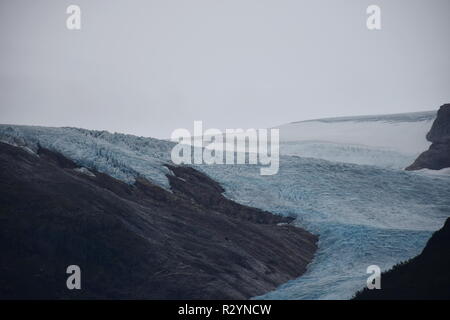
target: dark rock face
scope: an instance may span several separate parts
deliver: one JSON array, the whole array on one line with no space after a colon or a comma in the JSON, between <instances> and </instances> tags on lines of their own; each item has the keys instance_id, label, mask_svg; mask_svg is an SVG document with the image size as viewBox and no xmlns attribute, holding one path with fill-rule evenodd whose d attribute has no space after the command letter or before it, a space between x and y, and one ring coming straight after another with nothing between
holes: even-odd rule
<instances>
[{"instance_id":1,"label":"dark rock face","mask_svg":"<svg viewBox=\"0 0 450 320\"><path fill-rule=\"evenodd\" d=\"M450 299L450 218L448 218L443 228L433 234L423 251L420 255L407 262L397 265L391 270L381 275L381 290L370 290L366 289L356 294L356 299L363 300L381 299L398 300L410 299L421 300L429 299L434 300L440 299L445 300Z\"/></svg>"},{"instance_id":2,"label":"dark rock face","mask_svg":"<svg viewBox=\"0 0 450 320\"><path fill-rule=\"evenodd\" d=\"M448 143L450 139L450 104L446 104L441 106L437 114L437 117L434 122L430 131L427 135L427 140L434 143Z\"/></svg>"},{"instance_id":3,"label":"dark rock face","mask_svg":"<svg viewBox=\"0 0 450 320\"><path fill-rule=\"evenodd\" d=\"M432 144L429 149L421 154L412 165L405 169L408 170L417 170L425 168L437 170L450 167L450 104L446 104L441 107L437 114L437 117L433 124L431 129L427 135L427 138Z\"/></svg>"},{"instance_id":4,"label":"dark rock face","mask_svg":"<svg viewBox=\"0 0 450 320\"><path fill-rule=\"evenodd\" d=\"M133 186L92 170L95 176L83 173L75 163L59 154L41 148L37 155L7 144L0 143L0 299L24 298L29 299L241 299L262 294L291 279L304 273L316 250L317 237L299 228L289 225L277 225L290 219L235 203L222 196L223 189L214 180L189 167L169 167L176 176L169 176L173 192L169 192L139 177ZM67 290L66 285L66 267L73 264L81 267L81 290Z\"/></svg>"}]
</instances>

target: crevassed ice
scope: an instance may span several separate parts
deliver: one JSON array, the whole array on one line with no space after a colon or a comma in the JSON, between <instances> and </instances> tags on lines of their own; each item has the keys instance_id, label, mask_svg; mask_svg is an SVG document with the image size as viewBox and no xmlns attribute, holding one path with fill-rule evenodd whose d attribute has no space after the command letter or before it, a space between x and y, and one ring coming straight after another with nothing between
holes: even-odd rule
<instances>
[{"instance_id":1,"label":"crevassed ice","mask_svg":"<svg viewBox=\"0 0 450 320\"><path fill-rule=\"evenodd\" d=\"M356 291L364 287L367 279L366 268L370 265L377 264L385 271L397 263L413 257L420 253L433 231L440 228L450 213L450 176L436 176L385 168L332 162L317 159L283 156L279 173L273 176L260 176L256 167L242 165L226 166L201 166L197 167L225 186L227 197L244 204L284 215L296 217L296 224L320 235L319 248L316 256L305 275L282 286L276 290L258 298L267 299L350 299Z\"/></svg>"},{"instance_id":2,"label":"crevassed ice","mask_svg":"<svg viewBox=\"0 0 450 320\"><path fill-rule=\"evenodd\" d=\"M136 176L142 176L165 188L170 188L166 175L170 172L163 164L168 162L172 143L156 139L140 137L130 135L73 128L55 128L32 126L22 126L0 125L0 140L16 145L23 146L36 151L39 145L62 154L71 159L81 166L97 170L128 183L134 183Z\"/></svg>"},{"instance_id":3,"label":"crevassed ice","mask_svg":"<svg viewBox=\"0 0 450 320\"><path fill-rule=\"evenodd\" d=\"M316 121L308 139L304 141L293 140L282 142L279 174L272 176L261 176L257 165L237 165L195 166L224 186L226 196L240 203L296 218L295 223L319 235L319 249L306 274L281 286L276 290L258 298L285 299L347 299L365 286L367 265L377 264L384 270L401 261L411 258L420 252L433 231L439 229L450 212L450 176L445 174L430 174L426 171L418 172L406 172L400 169L413 161L416 154L428 148L424 137L432 122L433 115L408 114L391 118L387 116L373 118ZM107 173L119 179L132 183L137 175L141 175L168 189L168 182L165 175L169 171L162 165L170 160L170 151L173 145L169 142L120 134L71 128L50 128L0 125L0 140L36 151L38 145L60 152L84 167ZM407 146L397 146L403 139L413 141ZM390 135L405 135L399 139L387 140ZM325 133L319 132L323 127L317 123L328 125ZM346 139L360 135L351 141ZM334 134L341 129L342 135Z\"/></svg>"}]
</instances>

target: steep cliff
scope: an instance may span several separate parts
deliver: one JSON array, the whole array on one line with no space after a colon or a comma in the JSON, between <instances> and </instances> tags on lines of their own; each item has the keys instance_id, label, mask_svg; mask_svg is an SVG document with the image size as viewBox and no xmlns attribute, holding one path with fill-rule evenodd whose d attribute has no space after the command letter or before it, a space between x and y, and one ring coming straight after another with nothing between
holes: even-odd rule
<instances>
[{"instance_id":1,"label":"steep cliff","mask_svg":"<svg viewBox=\"0 0 450 320\"><path fill-rule=\"evenodd\" d=\"M417 158L413 164L406 168L406 170L417 170L426 168L436 170L450 167L450 104L445 104L440 107L435 120L430 131L429 132L426 137L432 144L428 150L424 152Z\"/></svg>"},{"instance_id":2,"label":"steep cliff","mask_svg":"<svg viewBox=\"0 0 450 320\"><path fill-rule=\"evenodd\" d=\"M379 299L399 300L408 299L450 299L450 217L441 230L435 232L420 255L408 261L395 266L393 269L381 275L381 290L371 290L365 289L356 295L356 299L364 300Z\"/></svg>"}]
</instances>

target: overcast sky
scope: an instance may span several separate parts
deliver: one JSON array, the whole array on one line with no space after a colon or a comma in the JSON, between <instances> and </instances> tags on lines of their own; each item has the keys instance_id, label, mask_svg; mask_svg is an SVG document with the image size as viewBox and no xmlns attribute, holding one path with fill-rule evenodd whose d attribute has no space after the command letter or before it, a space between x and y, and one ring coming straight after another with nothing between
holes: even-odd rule
<instances>
[{"instance_id":1,"label":"overcast sky","mask_svg":"<svg viewBox=\"0 0 450 320\"><path fill-rule=\"evenodd\" d=\"M70 126L113 131L165 138L176 128L192 128L194 120L203 120L205 128L263 128L294 121L331 116L394 113L437 109L442 103L450 101L450 0L444 0L203 0L70 0L27 0L0 0L0 123ZM382 12L382 31L369 31L366 27L366 7L371 4L380 5ZM80 5L82 12L82 28L79 32L66 29L66 7L71 4Z\"/></svg>"}]
</instances>

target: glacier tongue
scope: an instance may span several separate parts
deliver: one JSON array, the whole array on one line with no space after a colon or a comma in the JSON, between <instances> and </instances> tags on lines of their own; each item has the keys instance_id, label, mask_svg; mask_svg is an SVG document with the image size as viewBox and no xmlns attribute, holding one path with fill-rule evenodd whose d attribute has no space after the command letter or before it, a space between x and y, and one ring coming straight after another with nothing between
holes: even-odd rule
<instances>
[{"instance_id":1,"label":"glacier tongue","mask_svg":"<svg viewBox=\"0 0 450 320\"><path fill-rule=\"evenodd\" d=\"M442 174L414 173L399 170L412 163L417 156L430 146L425 137L435 117L435 112L425 112L390 116L356 117L317 120L290 124L280 127L281 141L280 171L276 176L260 177L256 168L249 166L204 166L200 168L225 187L227 196L236 201L273 212L296 217L296 223L307 229L320 235L319 251L306 274L257 299L348 299L365 286L367 276L366 267L375 264L385 271L397 263L413 257L421 252L432 232L440 228L450 212L450 176Z\"/></svg>"},{"instance_id":2,"label":"glacier tongue","mask_svg":"<svg viewBox=\"0 0 450 320\"><path fill-rule=\"evenodd\" d=\"M319 252L305 275L260 298L285 299L348 299L365 284L367 266L374 264L386 269L419 253L433 231L439 229L450 211L450 175L398 170L409 164L417 155L428 147L425 135L431 125L435 112L388 116L339 118L295 123L280 127L282 142L279 174L272 176L261 176L257 165L200 165L195 167L220 183L226 191L226 196L240 203L296 218L296 223L311 231L320 235ZM163 164L170 161L171 142L122 134L71 128L53 128L0 125L0 140L36 152L39 145L61 153L83 167L95 169L132 184L138 174L165 188L170 188L165 174L171 174Z\"/></svg>"},{"instance_id":3,"label":"glacier tongue","mask_svg":"<svg viewBox=\"0 0 450 320\"><path fill-rule=\"evenodd\" d=\"M433 231L439 229L450 212L450 176L435 176L377 167L331 162L318 159L282 156L279 174L267 177L259 176L257 168L243 165L227 166L204 166L198 167L224 186L228 197L243 204L285 215L296 217L299 225L320 236L318 253L306 274L259 298L266 299L349 299L358 290L363 288L367 279L366 268L370 265L376 264L385 270L400 262L419 254Z\"/></svg>"}]
</instances>

